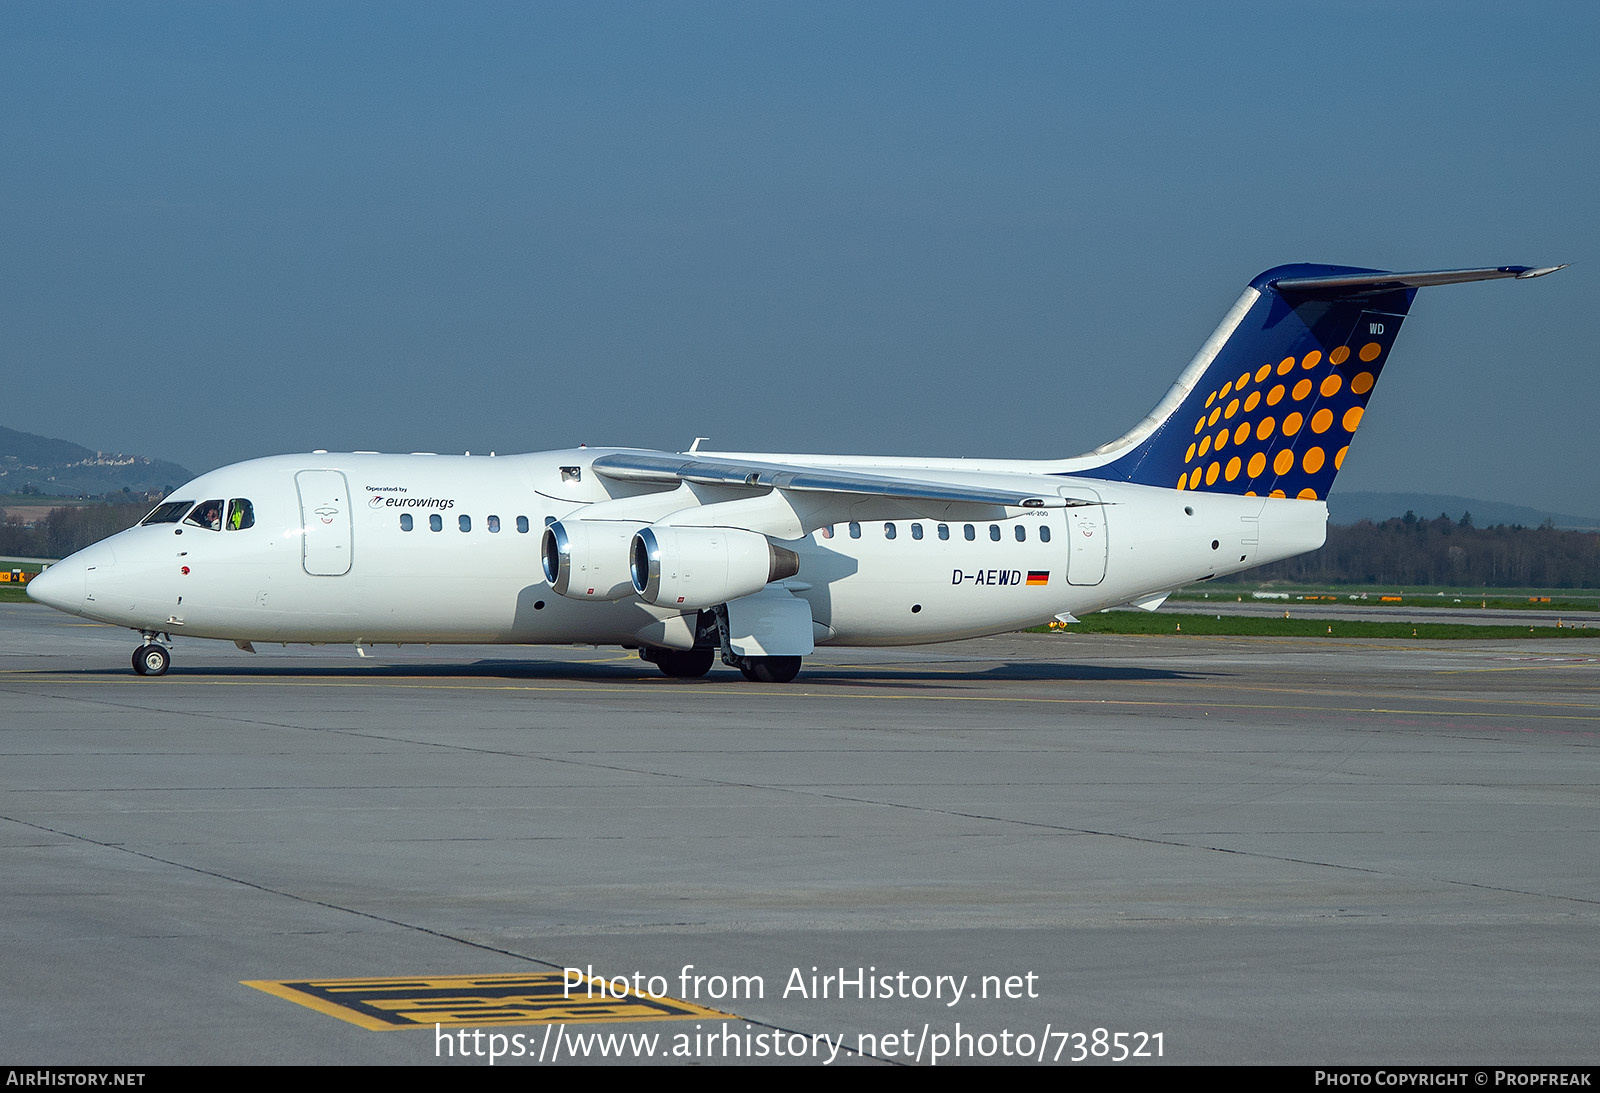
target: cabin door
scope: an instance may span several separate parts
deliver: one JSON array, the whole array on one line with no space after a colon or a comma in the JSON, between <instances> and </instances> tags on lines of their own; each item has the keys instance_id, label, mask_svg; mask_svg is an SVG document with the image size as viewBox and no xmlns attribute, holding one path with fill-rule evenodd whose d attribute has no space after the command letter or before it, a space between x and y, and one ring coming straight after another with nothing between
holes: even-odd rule
<instances>
[{"instance_id":1,"label":"cabin door","mask_svg":"<svg viewBox=\"0 0 1600 1093\"><path fill-rule=\"evenodd\" d=\"M353 551L350 496L345 474L336 470L306 470L296 474L296 483L300 499L303 533L303 566L308 575L339 576L350 572Z\"/></svg>"}]
</instances>

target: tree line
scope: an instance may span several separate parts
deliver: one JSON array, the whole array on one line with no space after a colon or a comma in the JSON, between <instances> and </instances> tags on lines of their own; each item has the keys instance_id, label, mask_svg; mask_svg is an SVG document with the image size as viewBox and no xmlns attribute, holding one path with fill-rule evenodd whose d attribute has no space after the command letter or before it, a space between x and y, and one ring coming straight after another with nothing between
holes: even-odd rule
<instances>
[{"instance_id":1,"label":"tree line","mask_svg":"<svg viewBox=\"0 0 1600 1093\"><path fill-rule=\"evenodd\" d=\"M135 501L119 501L102 504L66 506L54 509L31 526L5 517L0 509L0 555L46 558L60 558L134 525L151 511L153 503L145 498Z\"/></svg>"},{"instance_id":2,"label":"tree line","mask_svg":"<svg viewBox=\"0 0 1600 1093\"><path fill-rule=\"evenodd\" d=\"M1326 544L1316 552L1251 570L1237 579L1247 581L1281 580L1292 583L1340 585L1575 588L1600 588L1600 532L1559 530L1549 523L1536 528L1513 525L1474 528L1469 512L1456 522L1445 515L1429 520L1408 511L1405 516L1382 521L1329 526Z\"/></svg>"}]
</instances>

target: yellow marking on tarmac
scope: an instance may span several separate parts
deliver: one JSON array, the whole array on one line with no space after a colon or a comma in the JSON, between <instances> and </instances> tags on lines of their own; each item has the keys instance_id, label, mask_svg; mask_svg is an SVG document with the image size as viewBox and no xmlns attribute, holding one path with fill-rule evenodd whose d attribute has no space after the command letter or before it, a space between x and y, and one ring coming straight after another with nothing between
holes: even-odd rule
<instances>
[{"instance_id":1,"label":"yellow marking on tarmac","mask_svg":"<svg viewBox=\"0 0 1600 1093\"><path fill-rule=\"evenodd\" d=\"M451 1028L521 1025L599 1023L715 1018L724 1020L734 1015L668 997L637 992L621 978L609 983L599 976L586 979L575 971L571 980L562 972L466 976L427 976L267 981L240 981L245 985L373 1031L441 1026Z\"/></svg>"}]
</instances>

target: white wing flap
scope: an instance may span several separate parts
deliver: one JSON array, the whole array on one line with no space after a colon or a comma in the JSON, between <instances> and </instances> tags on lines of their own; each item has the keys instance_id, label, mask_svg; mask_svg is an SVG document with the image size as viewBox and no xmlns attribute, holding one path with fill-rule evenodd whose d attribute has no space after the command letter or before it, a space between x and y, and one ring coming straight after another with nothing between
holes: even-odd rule
<instances>
[{"instance_id":1,"label":"white wing flap","mask_svg":"<svg viewBox=\"0 0 1600 1093\"><path fill-rule=\"evenodd\" d=\"M614 480L670 484L680 482L761 490L777 489L805 493L849 494L937 502L986 504L1025 508L1056 508L1099 504L1094 501L1028 493L1000 488L888 476L834 468L817 468L683 454L633 452L608 454L593 460L594 471Z\"/></svg>"}]
</instances>

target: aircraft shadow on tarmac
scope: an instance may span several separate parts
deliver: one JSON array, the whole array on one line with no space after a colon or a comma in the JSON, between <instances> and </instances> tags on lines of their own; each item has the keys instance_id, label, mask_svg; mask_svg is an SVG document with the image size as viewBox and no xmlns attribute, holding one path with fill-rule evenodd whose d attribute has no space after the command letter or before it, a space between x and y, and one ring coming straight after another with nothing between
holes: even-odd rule
<instances>
[{"instance_id":1,"label":"aircraft shadow on tarmac","mask_svg":"<svg viewBox=\"0 0 1600 1093\"><path fill-rule=\"evenodd\" d=\"M459 663L380 663L371 661L342 664L308 663L299 659L266 663L189 665L175 664L166 679L218 679L244 677L255 679L483 679L650 683L664 686L751 685L720 665L702 679L669 679L639 660L627 659L595 663L549 660L484 659ZM924 667L880 664L808 666L793 684L773 685L779 690L819 685L848 685L854 687L893 687L981 681L1042 682L1125 682L1200 680L1213 674L1129 666L1024 661ZM77 669L29 673L37 675L119 677L136 678L126 669ZM162 679L146 679L148 686L161 687Z\"/></svg>"}]
</instances>

